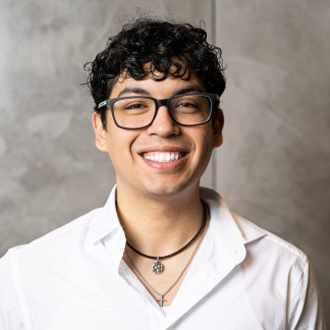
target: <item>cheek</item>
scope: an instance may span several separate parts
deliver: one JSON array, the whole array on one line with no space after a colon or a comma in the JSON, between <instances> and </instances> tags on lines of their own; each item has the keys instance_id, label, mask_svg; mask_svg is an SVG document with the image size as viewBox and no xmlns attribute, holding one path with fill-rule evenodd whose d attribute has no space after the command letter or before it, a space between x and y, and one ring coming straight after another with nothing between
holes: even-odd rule
<instances>
[{"instance_id":1,"label":"cheek","mask_svg":"<svg viewBox=\"0 0 330 330\"><path fill-rule=\"evenodd\" d=\"M116 170L128 164L132 161L132 149L131 147L137 136L136 132L120 129L112 126L109 130L107 141L108 147L108 152L112 162ZM111 128L111 133L110 131Z\"/></svg>"},{"instance_id":2,"label":"cheek","mask_svg":"<svg viewBox=\"0 0 330 330\"><path fill-rule=\"evenodd\" d=\"M197 142L200 149L200 152L205 156L211 153L212 153L213 145L213 138L212 131L207 130L202 132L201 133L198 138Z\"/></svg>"}]
</instances>

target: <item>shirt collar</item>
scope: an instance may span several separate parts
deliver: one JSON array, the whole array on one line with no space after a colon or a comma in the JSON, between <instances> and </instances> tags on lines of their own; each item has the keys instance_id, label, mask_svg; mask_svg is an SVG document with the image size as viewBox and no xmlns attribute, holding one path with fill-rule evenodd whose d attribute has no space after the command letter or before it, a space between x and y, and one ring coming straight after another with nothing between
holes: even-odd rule
<instances>
[{"instance_id":1,"label":"shirt collar","mask_svg":"<svg viewBox=\"0 0 330 330\"><path fill-rule=\"evenodd\" d=\"M253 225L246 220L232 213L224 200L218 193L213 190L206 188L201 188L201 197L209 206L211 219L209 229L201 249L200 256L204 262L214 267L214 271L223 275L229 271L244 260L246 256L246 245L251 242L260 238L266 235L267 232Z\"/></svg>"},{"instance_id":2,"label":"shirt collar","mask_svg":"<svg viewBox=\"0 0 330 330\"><path fill-rule=\"evenodd\" d=\"M116 191L117 185L114 185L109 196L105 205L99 211L91 221L89 233L87 239L89 244L95 244L103 240L108 236L121 229L122 229L117 213L116 208Z\"/></svg>"},{"instance_id":3,"label":"shirt collar","mask_svg":"<svg viewBox=\"0 0 330 330\"><path fill-rule=\"evenodd\" d=\"M201 197L208 205L210 210L211 220L208 232L200 250L202 250L199 254L201 258L205 262L214 264L215 270L220 270L223 272L224 267L230 269L235 264L242 262L246 255L245 245L266 235L266 231L263 230L235 214L231 213L226 203L220 195L213 190L206 188L201 188ZM91 222L87 238L87 242L91 244L97 244L101 242L109 250L116 269L118 271L126 243L125 235L119 220L116 209L116 190L117 186L115 184L104 207L99 210L94 217ZM221 260L221 262L213 262L216 260Z\"/></svg>"},{"instance_id":4,"label":"shirt collar","mask_svg":"<svg viewBox=\"0 0 330 330\"><path fill-rule=\"evenodd\" d=\"M227 204L222 197L215 191L211 189L201 187L201 198L206 201L209 205L212 219L219 219L217 228L218 227L225 235L224 239L226 240L235 241L238 245L240 241L240 243L247 244L258 239L267 235L267 231L260 228L237 214L230 211Z\"/></svg>"}]
</instances>

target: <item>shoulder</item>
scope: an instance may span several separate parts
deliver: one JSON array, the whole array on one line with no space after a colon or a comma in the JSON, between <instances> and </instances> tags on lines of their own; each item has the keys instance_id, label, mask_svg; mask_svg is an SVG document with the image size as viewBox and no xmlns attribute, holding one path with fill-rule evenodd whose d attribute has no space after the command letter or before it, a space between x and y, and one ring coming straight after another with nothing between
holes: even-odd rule
<instances>
[{"instance_id":1,"label":"shoulder","mask_svg":"<svg viewBox=\"0 0 330 330\"><path fill-rule=\"evenodd\" d=\"M8 250L4 257L0 258L0 272L15 267L17 262L21 262L24 264L30 264L30 266L39 263L41 259L46 260L51 260L56 258L60 258L61 255L67 255L70 251L78 249L82 245L87 234L90 226L97 214L101 213L102 207L91 211L85 215L81 216L66 224L27 244L16 246Z\"/></svg>"},{"instance_id":2,"label":"shoulder","mask_svg":"<svg viewBox=\"0 0 330 330\"><path fill-rule=\"evenodd\" d=\"M259 283L263 288L262 292L274 293L277 301L285 301L287 307L288 329L296 329L299 327L306 329L324 329L325 323L323 308L316 278L313 268L308 257L303 251L294 245L272 233L259 227L241 216L233 213L233 217L243 233L247 233L251 231L255 231L264 232L263 236L256 240L246 241L245 245L247 251L246 268L253 267L257 270L257 274L261 275Z\"/></svg>"},{"instance_id":3,"label":"shoulder","mask_svg":"<svg viewBox=\"0 0 330 330\"><path fill-rule=\"evenodd\" d=\"M206 199L210 207L216 210L214 214L218 223L226 221L231 230L227 232L230 236L230 243L235 237L244 247L245 255L235 274L240 274L246 290L254 295L258 296L258 293L263 292L260 308L261 314L267 312L272 316L277 306L284 311L288 329L305 328L312 329L323 329L325 322L317 283L313 268L307 256L300 248L271 232L259 226L230 210L221 196L214 191L203 189L202 194Z\"/></svg>"},{"instance_id":4,"label":"shoulder","mask_svg":"<svg viewBox=\"0 0 330 330\"><path fill-rule=\"evenodd\" d=\"M309 261L305 253L300 249L294 245L265 229L248 220L242 216L231 211L223 198L216 191L206 188L202 188L201 193L202 198L207 201L215 217L219 220L226 221L231 228L230 234L236 237L240 237L240 239L244 245L247 252L247 257L249 261L253 261L252 265L263 267L273 271L277 268L281 270L285 275L285 272L290 272L294 267L298 277L308 265Z\"/></svg>"},{"instance_id":5,"label":"shoulder","mask_svg":"<svg viewBox=\"0 0 330 330\"><path fill-rule=\"evenodd\" d=\"M307 257L305 253L297 247L280 237L274 234L269 231L258 226L254 223L237 214L232 212L232 215L235 220L241 231L243 236L245 237L246 243L252 242L250 233L255 231L260 233L265 244L271 246L275 249L277 249L283 253L287 253L296 257L300 259L304 262L307 262Z\"/></svg>"},{"instance_id":6,"label":"shoulder","mask_svg":"<svg viewBox=\"0 0 330 330\"><path fill-rule=\"evenodd\" d=\"M290 286L292 290L298 288L302 289L301 282L309 278L310 266L311 268L309 259L303 251L291 243L268 231L258 226L250 221L239 215L232 213L233 217L241 231L244 238L244 244L247 252L247 256L244 264L253 269L258 273L263 274L264 279L268 278L279 291L281 287L285 287ZM252 235L257 232L260 236Z\"/></svg>"},{"instance_id":7,"label":"shoulder","mask_svg":"<svg viewBox=\"0 0 330 330\"><path fill-rule=\"evenodd\" d=\"M230 210L222 196L212 189L206 188L201 188L201 197L206 200L213 209L217 209L221 212L214 212L215 216L221 217L220 213L226 213L228 219L229 217L238 229L246 246L253 245L261 245L265 248L270 249L282 254L289 255L300 260L305 264L308 260L306 254L294 245L265 229L248 220L242 216Z\"/></svg>"}]
</instances>

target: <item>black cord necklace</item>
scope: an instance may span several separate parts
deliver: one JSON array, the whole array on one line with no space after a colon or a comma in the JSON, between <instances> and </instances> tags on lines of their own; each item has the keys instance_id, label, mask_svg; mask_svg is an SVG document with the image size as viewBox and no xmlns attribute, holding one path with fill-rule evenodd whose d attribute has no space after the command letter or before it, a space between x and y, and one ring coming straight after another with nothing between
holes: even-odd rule
<instances>
[{"instance_id":1,"label":"black cord necklace","mask_svg":"<svg viewBox=\"0 0 330 330\"><path fill-rule=\"evenodd\" d=\"M186 244L178 250L170 254L163 256L151 256L143 253L139 251L135 248L127 241L126 243L129 248L139 255L149 259L158 260L153 264L152 269L153 273L158 275L163 273L164 269L164 265L159 261L165 259L170 258L179 254L188 248L204 231L207 223L207 208L203 201L201 201L203 206L203 220L202 224L200 228L193 238Z\"/></svg>"}]
</instances>

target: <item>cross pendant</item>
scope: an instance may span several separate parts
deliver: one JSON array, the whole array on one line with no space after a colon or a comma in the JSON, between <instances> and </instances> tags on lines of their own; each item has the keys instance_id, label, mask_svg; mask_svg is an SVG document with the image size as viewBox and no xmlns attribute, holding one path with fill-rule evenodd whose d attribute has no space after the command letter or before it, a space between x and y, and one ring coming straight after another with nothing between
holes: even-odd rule
<instances>
[{"instance_id":1,"label":"cross pendant","mask_svg":"<svg viewBox=\"0 0 330 330\"><path fill-rule=\"evenodd\" d=\"M160 299L156 301L161 305L159 306L163 307L163 303L167 301L167 300L164 299L164 295L162 294L160 294Z\"/></svg>"}]
</instances>

